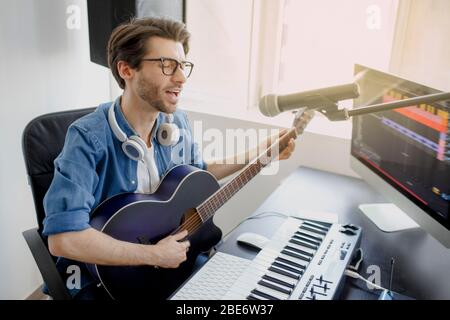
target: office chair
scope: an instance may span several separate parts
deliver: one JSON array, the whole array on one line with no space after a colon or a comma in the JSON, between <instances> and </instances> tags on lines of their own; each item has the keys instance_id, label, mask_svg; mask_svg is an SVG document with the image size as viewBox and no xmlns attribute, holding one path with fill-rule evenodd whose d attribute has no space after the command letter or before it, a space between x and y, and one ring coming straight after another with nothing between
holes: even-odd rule
<instances>
[{"instance_id":1,"label":"office chair","mask_svg":"<svg viewBox=\"0 0 450 320\"><path fill-rule=\"evenodd\" d=\"M38 227L24 231L23 235L27 243L36 262L43 279L47 286L50 296L55 300L70 300L71 296L68 291L63 280L56 267L56 258L51 255L48 249L47 238L42 235L43 225L45 214L43 206L43 199L50 185L54 175L54 160L62 150L69 125L77 119L95 110L95 108L82 109L51 113L40 116L30 121L25 128L22 137L22 147L29 184L31 188L37 217Z\"/></svg>"}]
</instances>

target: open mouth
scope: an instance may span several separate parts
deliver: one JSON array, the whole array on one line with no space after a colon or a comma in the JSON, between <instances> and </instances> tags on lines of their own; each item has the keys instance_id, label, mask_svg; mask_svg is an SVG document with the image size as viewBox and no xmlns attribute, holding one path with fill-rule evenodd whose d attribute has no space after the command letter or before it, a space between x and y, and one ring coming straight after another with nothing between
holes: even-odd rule
<instances>
[{"instance_id":1,"label":"open mouth","mask_svg":"<svg viewBox=\"0 0 450 320\"><path fill-rule=\"evenodd\" d=\"M168 96L172 103L178 101L179 96L181 92L181 90L177 89L169 89L171 90L166 90L165 92Z\"/></svg>"},{"instance_id":2,"label":"open mouth","mask_svg":"<svg viewBox=\"0 0 450 320\"><path fill-rule=\"evenodd\" d=\"M173 91L166 91L166 94L167 92L170 96L171 95L175 97L178 97L180 93L181 92Z\"/></svg>"}]
</instances>

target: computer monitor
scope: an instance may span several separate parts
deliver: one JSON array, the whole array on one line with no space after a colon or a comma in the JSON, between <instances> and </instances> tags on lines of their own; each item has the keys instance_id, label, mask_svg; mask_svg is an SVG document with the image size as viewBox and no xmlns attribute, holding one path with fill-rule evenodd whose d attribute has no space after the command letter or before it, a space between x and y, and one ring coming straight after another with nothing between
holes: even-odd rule
<instances>
[{"instance_id":1,"label":"computer monitor","mask_svg":"<svg viewBox=\"0 0 450 320\"><path fill-rule=\"evenodd\" d=\"M360 208L380 229L389 232L420 226L446 247L450 249L450 124L449 119L450 101L406 107L354 117L351 146L351 168L392 203L384 204L361 204ZM441 91L410 81L360 65L355 65L355 78L360 87L360 96L354 100L354 108L380 103L436 93Z\"/></svg>"}]
</instances>

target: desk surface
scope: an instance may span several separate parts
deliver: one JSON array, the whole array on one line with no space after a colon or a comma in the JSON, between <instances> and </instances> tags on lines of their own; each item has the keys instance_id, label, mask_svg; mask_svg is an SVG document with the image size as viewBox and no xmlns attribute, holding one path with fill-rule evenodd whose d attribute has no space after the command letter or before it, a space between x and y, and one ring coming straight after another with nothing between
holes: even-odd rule
<instances>
[{"instance_id":1,"label":"desk surface","mask_svg":"<svg viewBox=\"0 0 450 320\"><path fill-rule=\"evenodd\" d=\"M254 219L246 220L229 233L217 249L223 252L250 259L256 256L257 252L237 244L236 237L243 232L256 232L270 238L283 221L283 217L272 213L277 212L284 213L295 212L302 209L307 210L326 211L338 213L340 223L353 223L361 226L363 230L361 246L364 251L364 260L360 268L360 274L367 278L373 274L374 266L379 266L381 273L381 283L384 287L388 287L390 274L390 258L395 257L394 276L392 290L419 299L450 299L450 249L447 249L421 229L411 229L406 231L391 233L385 233L380 230L357 208L360 203L377 203L386 202L383 197L362 180L307 168L299 168L290 175L252 215L263 214ZM362 281L351 279L347 279L341 299L377 299L379 291L370 291Z\"/></svg>"}]
</instances>

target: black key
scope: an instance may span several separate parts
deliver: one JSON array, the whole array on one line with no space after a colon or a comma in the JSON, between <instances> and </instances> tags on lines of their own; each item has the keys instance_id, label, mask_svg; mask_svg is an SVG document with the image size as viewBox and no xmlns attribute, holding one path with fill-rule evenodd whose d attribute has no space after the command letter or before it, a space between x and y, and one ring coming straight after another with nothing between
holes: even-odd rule
<instances>
[{"instance_id":1,"label":"black key","mask_svg":"<svg viewBox=\"0 0 450 320\"><path fill-rule=\"evenodd\" d=\"M304 225L303 223L301 227L300 225L300 229L306 230L311 232L325 236L326 236L326 232L325 232L315 229L312 228Z\"/></svg>"},{"instance_id":2,"label":"black key","mask_svg":"<svg viewBox=\"0 0 450 320\"><path fill-rule=\"evenodd\" d=\"M300 276L295 274L290 273L276 267L275 267L272 266L268 268L268 270L279 274L282 275L289 277L293 279L298 280L300 279Z\"/></svg>"},{"instance_id":3,"label":"black key","mask_svg":"<svg viewBox=\"0 0 450 320\"><path fill-rule=\"evenodd\" d=\"M300 240L304 242L310 243L312 245L316 246L316 250L320 245L320 242L315 241L307 238L303 236L301 236L301 232L299 232L297 231L294 235L295 238Z\"/></svg>"},{"instance_id":4,"label":"black key","mask_svg":"<svg viewBox=\"0 0 450 320\"><path fill-rule=\"evenodd\" d=\"M272 266L278 267L287 271L289 271L299 275L302 275L303 273L303 271L289 266L283 264L278 262L274 262L273 261Z\"/></svg>"},{"instance_id":5,"label":"black key","mask_svg":"<svg viewBox=\"0 0 450 320\"><path fill-rule=\"evenodd\" d=\"M322 238L314 236L311 235L300 231L297 231L296 234L306 237L319 242L319 245L322 241Z\"/></svg>"},{"instance_id":6,"label":"black key","mask_svg":"<svg viewBox=\"0 0 450 320\"><path fill-rule=\"evenodd\" d=\"M306 251L296 248L296 252L301 254L312 258L314 255ZM306 247L303 243L294 239L290 239L293 240L289 242L302 246L305 246ZM293 248L292 246L291 248Z\"/></svg>"},{"instance_id":7,"label":"black key","mask_svg":"<svg viewBox=\"0 0 450 320\"><path fill-rule=\"evenodd\" d=\"M262 279L268 280L273 282L284 286L289 288L294 289L295 287L295 285L291 283L286 282L277 278L267 275L263 275Z\"/></svg>"},{"instance_id":8,"label":"black key","mask_svg":"<svg viewBox=\"0 0 450 320\"><path fill-rule=\"evenodd\" d=\"M251 294L245 299L250 300L262 300L260 299L255 296Z\"/></svg>"},{"instance_id":9,"label":"black key","mask_svg":"<svg viewBox=\"0 0 450 320\"><path fill-rule=\"evenodd\" d=\"M330 229L328 228L326 228L322 226L312 223L308 221L305 221L304 224L323 231L326 232Z\"/></svg>"},{"instance_id":10,"label":"black key","mask_svg":"<svg viewBox=\"0 0 450 320\"><path fill-rule=\"evenodd\" d=\"M254 289L250 292L253 294L258 295L267 299L274 300L281 300L281 299L274 297L266 293L260 291L256 289Z\"/></svg>"},{"instance_id":11,"label":"black key","mask_svg":"<svg viewBox=\"0 0 450 320\"><path fill-rule=\"evenodd\" d=\"M285 294L290 295L292 291L293 290L285 289L274 284L268 282L264 280L260 280L258 283L259 285L264 286L266 287Z\"/></svg>"},{"instance_id":12,"label":"black key","mask_svg":"<svg viewBox=\"0 0 450 320\"><path fill-rule=\"evenodd\" d=\"M278 257L274 260L278 261L288 264L301 269L305 270L306 268L306 266L300 264L287 259L280 257Z\"/></svg>"},{"instance_id":13,"label":"black key","mask_svg":"<svg viewBox=\"0 0 450 320\"><path fill-rule=\"evenodd\" d=\"M311 260L311 259L300 255L296 253L295 252L299 249L294 248L290 246L285 246L285 249L280 252L282 253L295 258L308 262L312 261ZM288 249L292 251L285 250ZM293 251L295 251L294 252L290 252Z\"/></svg>"},{"instance_id":14,"label":"black key","mask_svg":"<svg viewBox=\"0 0 450 320\"><path fill-rule=\"evenodd\" d=\"M318 247L314 245L307 243L303 240L304 238L294 235L292 238L299 242L297 244L303 247L311 249L317 251Z\"/></svg>"},{"instance_id":15,"label":"black key","mask_svg":"<svg viewBox=\"0 0 450 320\"><path fill-rule=\"evenodd\" d=\"M313 220L305 219L303 220L306 221L310 223L322 226L328 229L331 228L332 224L331 224L327 222Z\"/></svg>"}]
</instances>

